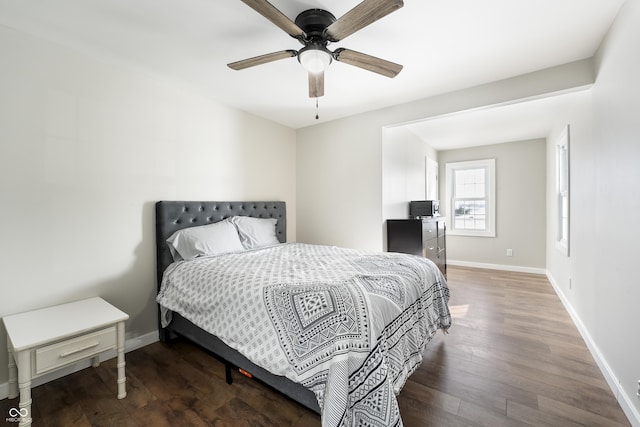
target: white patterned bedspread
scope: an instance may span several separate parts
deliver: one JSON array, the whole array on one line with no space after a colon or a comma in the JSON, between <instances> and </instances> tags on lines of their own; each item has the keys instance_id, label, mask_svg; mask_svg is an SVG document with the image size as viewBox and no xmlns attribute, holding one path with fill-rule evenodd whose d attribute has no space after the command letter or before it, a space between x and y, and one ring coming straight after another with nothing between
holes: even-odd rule
<instances>
[{"instance_id":1,"label":"white patterned bedspread","mask_svg":"<svg viewBox=\"0 0 640 427\"><path fill-rule=\"evenodd\" d=\"M373 253L336 247L289 243L255 250L178 262L167 268L157 300L165 312L164 323L170 319L170 311L175 311L198 326L221 339L256 364L277 375L283 375L315 392L321 409L323 426L402 426L396 398L407 378L421 363L423 349L438 329L448 329L451 321L448 306L449 292L444 278L432 261L416 256L393 253Z\"/></svg>"}]
</instances>

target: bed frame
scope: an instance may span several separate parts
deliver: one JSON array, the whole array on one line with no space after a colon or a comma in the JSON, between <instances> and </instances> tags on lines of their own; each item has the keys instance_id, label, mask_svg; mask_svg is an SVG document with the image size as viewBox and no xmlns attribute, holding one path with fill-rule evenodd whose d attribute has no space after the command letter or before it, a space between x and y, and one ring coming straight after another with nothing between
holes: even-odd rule
<instances>
[{"instance_id":1,"label":"bed frame","mask_svg":"<svg viewBox=\"0 0 640 427\"><path fill-rule=\"evenodd\" d=\"M286 242L286 202L240 202L158 201L156 206L157 287L159 292L164 270L173 260L166 239L176 231L185 228L217 222L231 216L245 216L277 219L276 232L278 240L282 243ZM160 310L158 309L158 324L160 341L168 342L178 337L182 337L200 346L225 364L227 383L232 384L232 370L241 370L278 391L311 410L319 414L320 409L313 392L283 376L277 376L254 364L238 352L225 344L220 339L200 328L175 312L171 322L165 329L160 325Z\"/></svg>"}]
</instances>

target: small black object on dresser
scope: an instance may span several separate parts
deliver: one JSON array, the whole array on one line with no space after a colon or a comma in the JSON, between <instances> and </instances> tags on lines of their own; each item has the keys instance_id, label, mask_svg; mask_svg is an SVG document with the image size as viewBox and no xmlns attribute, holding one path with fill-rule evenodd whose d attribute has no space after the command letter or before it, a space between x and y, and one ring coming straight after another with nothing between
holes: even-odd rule
<instances>
[{"instance_id":1,"label":"small black object on dresser","mask_svg":"<svg viewBox=\"0 0 640 427\"><path fill-rule=\"evenodd\" d=\"M444 217L429 217L431 218L413 219L391 219L387 220L387 250L390 252L398 252L412 254L426 257L435 263L446 277L446 227Z\"/></svg>"}]
</instances>

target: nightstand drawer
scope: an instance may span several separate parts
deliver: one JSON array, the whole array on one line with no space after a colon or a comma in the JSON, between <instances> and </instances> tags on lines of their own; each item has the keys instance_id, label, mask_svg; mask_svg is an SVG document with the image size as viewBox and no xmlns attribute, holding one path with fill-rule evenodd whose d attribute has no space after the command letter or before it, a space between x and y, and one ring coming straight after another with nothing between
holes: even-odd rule
<instances>
[{"instance_id":1,"label":"nightstand drawer","mask_svg":"<svg viewBox=\"0 0 640 427\"><path fill-rule=\"evenodd\" d=\"M35 354L35 374L38 375L52 369L55 369L80 360L96 355L101 352L116 347L116 327L111 327L105 329L36 349Z\"/></svg>"}]
</instances>

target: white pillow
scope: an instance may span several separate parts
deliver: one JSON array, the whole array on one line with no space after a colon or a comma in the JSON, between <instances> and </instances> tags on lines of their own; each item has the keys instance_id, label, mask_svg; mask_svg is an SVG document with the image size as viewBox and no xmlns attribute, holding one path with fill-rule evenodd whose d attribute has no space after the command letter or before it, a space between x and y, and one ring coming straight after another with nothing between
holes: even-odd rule
<instances>
[{"instance_id":1,"label":"white pillow","mask_svg":"<svg viewBox=\"0 0 640 427\"><path fill-rule=\"evenodd\" d=\"M174 233L167 240L173 257L176 262L181 259L188 260L200 256L205 256L240 251L244 250L236 228L227 218L225 220L218 222L201 226L182 229Z\"/></svg>"},{"instance_id":2,"label":"white pillow","mask_svg":"<svg viewBox=\"0 0 640 427\"><path fill-rule=\"evenodd\" d=\"M272 245L276 245L280 243L276 236L276 229L277 219L273 218L258 218L243 216L236 216L231 218L231 222L236 226L241 242L245 249L252 249Z\"/></svg>"}]
</instances>

